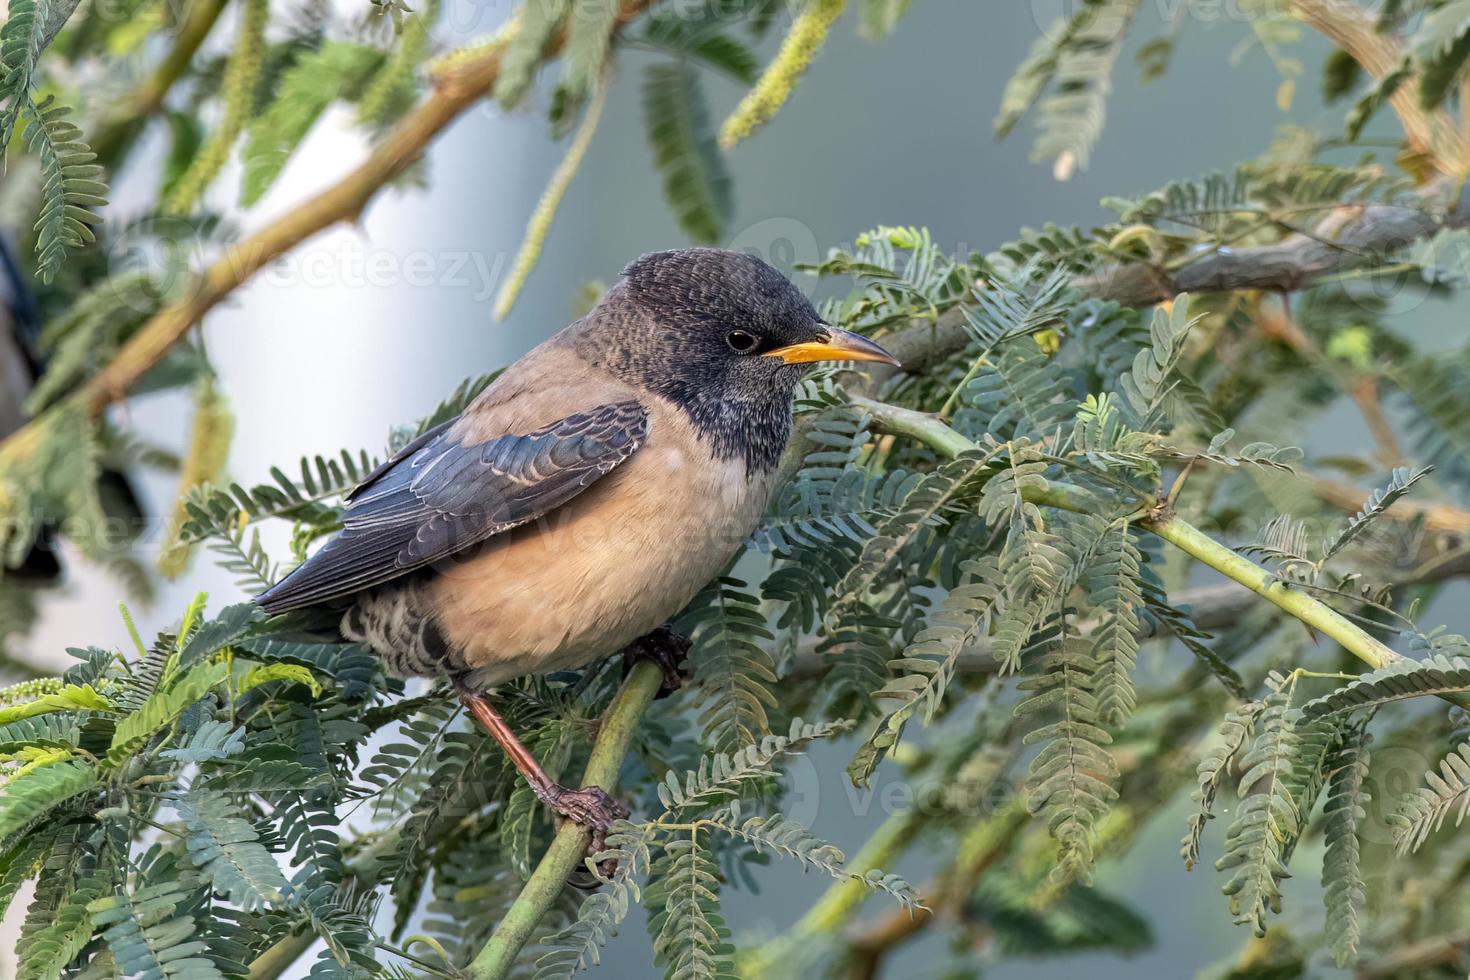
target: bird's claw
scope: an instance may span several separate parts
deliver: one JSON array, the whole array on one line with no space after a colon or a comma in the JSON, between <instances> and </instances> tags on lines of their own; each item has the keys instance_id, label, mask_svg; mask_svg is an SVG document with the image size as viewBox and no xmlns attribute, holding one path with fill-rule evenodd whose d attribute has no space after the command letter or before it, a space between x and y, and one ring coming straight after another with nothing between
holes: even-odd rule
<instances>
[{"instance_id":1,"label":"bird's claw","mask_svg":"<svg viewBox=\"0 0 1470 980\"><path fill-rule=\"evenodd\" d=\"M589 855L595 855L604 849L607 833L615 821L627 818L631 812L627 806L600 787L590 786L575 790L553 784L545 793L544 802L555 813L558 830L565 821L570 821L590 831L592 836L588 849ZM610 859L599 864L599 873L608 878L617 868L616 860Z\"/></svg>"},{"instance_id":2,"label":"bird's claw","mask_svg":"<svg viewBox=\"0 0 1470 980\"><path fill-rule=\"evenodd\" d=\"M658 695L661 699L678 690L689 677L685 664L692 645L690 640L667 626L662 626L634 641L625 652L628 669L639 660L648 660L658 666L663 674L663 683Z\"/></svg>"}]
</instances>

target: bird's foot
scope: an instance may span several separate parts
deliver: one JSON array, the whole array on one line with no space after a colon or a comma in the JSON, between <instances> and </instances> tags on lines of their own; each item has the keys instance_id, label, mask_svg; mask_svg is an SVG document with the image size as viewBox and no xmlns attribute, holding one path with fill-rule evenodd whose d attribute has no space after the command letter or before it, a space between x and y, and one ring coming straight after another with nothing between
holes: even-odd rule
<instances>
[{"instance_id":1,"label":"bird's foot","mask_svg":"<svg viewBox=\"0 0 1470 980\"><path fill-rule=\"evenodd\" d=\"M567 820L591 831L592 836L588 849L588 855L595 855L604 849L607 832L617 820L626 819L631 812L627 806L600 787L590 786L575 790L553 783L538 790L536 795L556 814L558 829ZM610 859L599 864L599 872L606 878L617 869L617 860Z\"/></svg>"},{"instance_id":2,"label":"bird's foot","mask_svg":"<svg viewBox=\"0 0 1470 980\"><path fill-rule=\"evenodd\" d=\"M684 666L691 648L691 641L667 626L662 626L634 641L625 652L626 672L638 661L647 660L656 664L663 673L663 684L658 695L660 699L678 690L690 675Z\"/></svg>"}]
</instances>

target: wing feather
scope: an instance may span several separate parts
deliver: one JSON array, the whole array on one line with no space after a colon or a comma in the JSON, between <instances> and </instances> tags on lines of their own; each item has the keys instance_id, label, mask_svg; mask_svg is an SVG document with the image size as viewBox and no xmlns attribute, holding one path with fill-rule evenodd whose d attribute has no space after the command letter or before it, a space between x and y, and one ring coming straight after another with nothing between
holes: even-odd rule
<instances>
[{"instance_id":1,"label":"wing feather","mask_svg":"<svg viewBox=\"0 0 1470 980\"><path fill-rule=\"evenodd\" d=\"M449 424L432 430L374 472L349 497L341 532L279 583L255 599L268 612L277 613L334 600L385 583L543 515L562 505L631 456L648 437L648 414L636 400L601 405L525 434L503 436L470 446L454 440Z\"/></svg>"}]
</instances>

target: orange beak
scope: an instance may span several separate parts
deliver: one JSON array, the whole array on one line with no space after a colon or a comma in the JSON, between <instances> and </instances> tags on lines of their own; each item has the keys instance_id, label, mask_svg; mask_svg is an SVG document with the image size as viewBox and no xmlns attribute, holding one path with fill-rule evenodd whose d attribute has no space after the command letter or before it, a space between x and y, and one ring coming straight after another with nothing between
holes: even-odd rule
<instances>
[{"instance_id":1,"label":"orange beak","mask_svg":"<svg viewBox=\"0 0 1470 980\"><path fill-rule=\"evenodd\" d=\"M767 352L764 356L777 357L787 364L794 364L827 361L869 361L901 366L895 357L878 344L860 335L824 323L823 328L825 335L822 339L787 346Z\"/></svg>"}]
</instances>

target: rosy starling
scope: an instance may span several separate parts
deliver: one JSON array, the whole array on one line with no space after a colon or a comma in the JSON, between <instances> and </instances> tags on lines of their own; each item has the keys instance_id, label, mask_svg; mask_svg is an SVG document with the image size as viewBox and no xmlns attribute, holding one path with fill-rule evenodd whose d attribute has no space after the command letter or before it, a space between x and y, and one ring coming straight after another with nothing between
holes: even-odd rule
<instances>
[{"instance_id":1,"label":"rosy starling","mask_svg":"<svg viewBox=\"0 0 1470 980\"><path fill-rule=\"evenodd\" d=\"M375 471L349 495L341 532L257 601L270 613L350 602L341 624L344 635L373 649L400 676L450 677L471 713L499 742L541 801L557 813L593 829L595 842L626 809L598 786L570 789L553 782L487 699L485 689L523 675L577 669L620 651L657 658L673 685L684 644L663 625L731 561L768 506L792 425L792 400L805 366L816 361L859 360L898 363L876 343L823 322L807 298L776 270L753 256L711 248L651 253L632 263L595 309L529 352L497 378L462 415L428 431Z\"/></svg>"}]
</instances>

